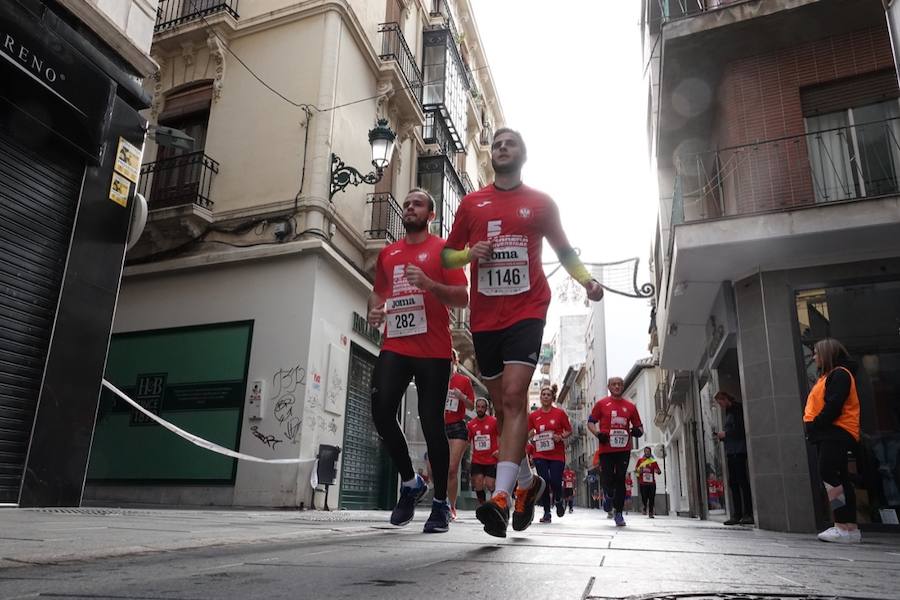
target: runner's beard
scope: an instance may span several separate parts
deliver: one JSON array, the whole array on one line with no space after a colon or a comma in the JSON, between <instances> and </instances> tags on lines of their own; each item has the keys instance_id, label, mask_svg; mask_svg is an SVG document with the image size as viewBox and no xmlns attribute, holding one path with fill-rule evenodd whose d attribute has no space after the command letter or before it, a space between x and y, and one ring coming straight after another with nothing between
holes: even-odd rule
<instances>
[{"instance_id":1,"label":"runner's beard","mask_svg":"<svg viewBox=\"0 0 900 600\"><path fill-rule=\"evenodd\" d=\"M477 418L482 419L485 417L486 413L487 412L482 412L478 411L476 412Z\"/></svg>"},{"instance_id":2,"label":"runner's beard","mask_svg":"<svg viewBox=\"0 0 900 600\"><path fill-rule=\"evenodd\" d=\"M520 159L516 161L511 161L503 165L499 164L494 160L492 158L492 167L496 175L497 174L504 174L515 173L521 170L524 163L524 159Z\"/></svg>"},{"instance_id":3,"label":"runner's beard","mask_svg":"<svg viewBox=\"0 0 900 600\"><path fill-rule=\"evenodd\" d=\"M404 218L403 225L407 233L417 233L422 231L426 229L428 225L428 221L424 219L420 220L408 220Z\"/></svg>"}]
</instances>

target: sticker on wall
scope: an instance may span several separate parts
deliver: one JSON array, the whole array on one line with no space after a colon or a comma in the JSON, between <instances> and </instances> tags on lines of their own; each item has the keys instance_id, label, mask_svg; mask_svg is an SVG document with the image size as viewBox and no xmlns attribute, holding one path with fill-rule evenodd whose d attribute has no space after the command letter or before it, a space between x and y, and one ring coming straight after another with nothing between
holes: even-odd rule
<instances>
[{"instance_id":1,"label":"sticker on wall","mask_svg":"<svg viewBox=\"0 0 900 600\"><path fill-rule=\"evenodd\" d=\"M140 149L120 136L116 156L115 167L115 171L120 174L133 183L137 184L139 175L142 153Z\"/></svg>"},{"instance_id":2,"label":"sticker on wall","mask_svg":"<svg viewBox=\"0 0 900 600\"><path fill-rule=\"evenodd\" d=\"M123 207L127 207L128 199L130 191L131 182L114 171L109 193L109 199Z\"/></svg>"}]
</instances>

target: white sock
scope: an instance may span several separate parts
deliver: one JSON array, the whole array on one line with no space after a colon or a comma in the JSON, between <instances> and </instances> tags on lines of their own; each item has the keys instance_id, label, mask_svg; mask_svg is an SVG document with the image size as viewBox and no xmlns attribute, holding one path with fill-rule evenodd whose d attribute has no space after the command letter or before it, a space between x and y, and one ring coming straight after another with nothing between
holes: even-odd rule
<instances>
[{"instance_id":1,"label":"white sock","mask_svg":"<svg viewBox=\"0 0 900 600\"><path fill-rule=\"evenodd\" d=\"M510 461L504 461L497 464L495 490L492 496L496 496L499 492L504 492L511 495L516 482L517 474L520 466Z\"/></svg>"},{"instance_id":2,"label":"white sock","mask_svg":"<svg viewBox=\"0 0 900 600\"><path fill-rule=\"evenodd\" d=\"M413 488L417 487L417 478L415 475L411 480L405 481L403 481L401 485L406 487Z\"/></svg>"},{"instance_id":3,"label":"white sock","mask_svg":"<svg viewBox=\"0 0 900 600\"><path fill-rule=\"evenodd\" d=\"M533 479L533 473L526 457L523 458L518 468L517 481L518 486L523 489L527 489L532 485Z\"/></svg>"}]
</instances>

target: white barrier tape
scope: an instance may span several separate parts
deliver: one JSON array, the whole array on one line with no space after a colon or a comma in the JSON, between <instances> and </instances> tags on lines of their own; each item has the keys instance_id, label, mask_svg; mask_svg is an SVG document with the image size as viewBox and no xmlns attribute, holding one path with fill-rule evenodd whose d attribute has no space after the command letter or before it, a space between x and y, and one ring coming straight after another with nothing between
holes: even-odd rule
<instances>
[{"instance_id":1,"label":"white barrier tape","mask_svg":"<svg viewBox=\"0 0 900 600\"><path fill-rule=\"evenodd\" d=\"M109 382L103 378L102 384L137 410L160 425L195 445L210 451L237 459L260 463L275 464L294 464L313 463L317 459L302 459L298 458L284 459L265 459L240 453L223 447L185 431L163 419L141 406Z\"/></svg>"}]
</instances>

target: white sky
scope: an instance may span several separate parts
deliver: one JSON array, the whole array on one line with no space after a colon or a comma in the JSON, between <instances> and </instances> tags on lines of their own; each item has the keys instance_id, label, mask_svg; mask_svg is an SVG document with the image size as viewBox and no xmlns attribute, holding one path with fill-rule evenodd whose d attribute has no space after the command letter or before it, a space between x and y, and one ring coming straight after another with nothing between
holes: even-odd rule
<instances>
[{"instance_id":1,"label":"white sky","mask_svg":"<svg viewBox=\"0 0 900 600\"><path fill-rule=\"evenodd\" d=\"M508 125L522 132L530 155L524 171L525 183L549 193L559 205L564 227L573 246L581 248L583 261L608 262L636 256L641 258L638 283L650 281L648 262L657 210L656 188L650 173L646 141L646 97L640 41L640 2L636 0L621 2L586 0L470 0ZM606 294L607 362L609 376L624 376L637 359L648 356L649 301ZM544 341L549 342L558 327L558 315L584 311L583 305L564 305L553 299ZM545 243L545 262L556 256ZM550 281L553 288L560 280L559 274Z\"/></svg>"}]
</instances>

